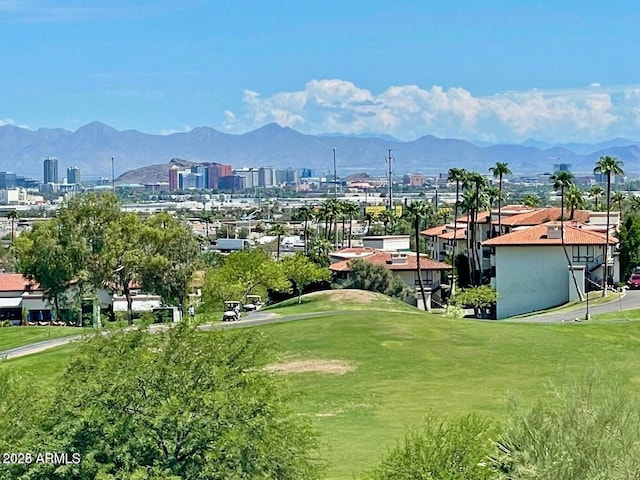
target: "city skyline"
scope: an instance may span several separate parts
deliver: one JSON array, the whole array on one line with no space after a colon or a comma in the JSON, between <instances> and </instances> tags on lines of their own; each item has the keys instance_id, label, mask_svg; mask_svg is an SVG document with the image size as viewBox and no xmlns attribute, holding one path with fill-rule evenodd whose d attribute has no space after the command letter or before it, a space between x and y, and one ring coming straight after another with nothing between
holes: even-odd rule
<instances>
[{"instance_id":1,"label":"city skyline","mask_svg":"<svg viewBox=\"0 0 640 480\"><path fill-rule=\"evenodd\" d=\"M64 128L72 131L97 119L120 130L133 129L154 135L188 131L197 126L209 126L228 133L245 133L272 121L308 134L390 135L406 142L425 135L497 143L516 143L532 138L551 143L578 142L594 143L617 137L638 140L640 92L634 59L640 52L640 47L628 33L640 22L640 4L626 0L612 3L550 2L459 1L439 4L411 1L392 4L382 1L314 4L286 1L277 7L260 1L244 5L192 0L178 3L163 0L113 1L106 8L72 0L63 3L45 0L16 0L0 3L0 39L7 48L2 61L0 123L32 128Z\"/></svg>"}]
</instances>

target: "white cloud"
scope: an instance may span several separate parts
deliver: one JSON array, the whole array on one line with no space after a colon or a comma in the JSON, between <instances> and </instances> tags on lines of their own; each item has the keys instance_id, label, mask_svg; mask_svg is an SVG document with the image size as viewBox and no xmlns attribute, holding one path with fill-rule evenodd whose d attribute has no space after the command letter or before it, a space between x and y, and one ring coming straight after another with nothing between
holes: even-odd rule
<instances>
[{"instance_id":1,"label":"white cloud","mask_svg":"<svg viewBox=\"0 0 640 480\"><path fill-rule=\"evenodd\" d=\"M483 97L475 97L466 89L459 87L444 89L438 85L425 89L415 85L392 86L377 95L348 81L338 79L310 80L301 91L278 93L265 97L254 91L245 91L242 112L225 112L224 128L231 132L239 133L273 122L311 134L328 133L356 134L361 133L389 134L404 140L411 140L430 133L440 137L472 139L500 142L515 142L530 138L551 142L576 141L598 141L617 136L636 138L640 119L640 86L606 88L595 84L583 89L551 91L537 90L515 92L510 91Z\"/></svg>"},{"instance_id":2,"label":"white cloud","mask_svg":"<svg viewBox=\"0 0 640 480\"><path fill-rule=\"evenodd\" d=\"M189 132L194 128L186 125L181 128L175 129L163 129L160 131L160 135L169 135L177 133L187 133Z\"/></svg>"},{"instance_id":3,"label":"white cloud","mask_svg":"<svg viewBox=\"0 0 640 480\"><path fill-rule=\"evenodd\" d=\"M11 125L21 128L29 129L30 128L26 125L22 124L18 124L18 123L11 119L0 119L0 126Z\"/></svg>"}]
</instances>

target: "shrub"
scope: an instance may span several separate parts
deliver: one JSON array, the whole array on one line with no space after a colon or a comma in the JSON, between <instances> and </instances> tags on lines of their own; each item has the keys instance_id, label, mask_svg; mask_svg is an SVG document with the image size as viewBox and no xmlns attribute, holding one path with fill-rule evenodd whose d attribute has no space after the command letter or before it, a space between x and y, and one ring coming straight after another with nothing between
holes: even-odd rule
<instances>
[{"instance_id":1,"label":"shrub","mask_svg":"<svg viewBox=\"0 0 640 480\"><path fill-rule=\"evenodd\" d=\"M442 480L487 480L492 478L493 473L486 461L493 448L493 443L490 439L491 424L474 415L470 415L452 420L448 423L431 417L427 418L421 431L410 430L406 435L403 442L399 442L396 447L387 454L379 465L362 476L361 480L402 480L431 478Z\"/></svg>"},{"instance_id":2,"label":"shrub","mask_svg":"<svg viewBox=\"0 0 640 480\"><path fill-rule=\"evenodd\" d=\"M554 393L555 401L551 404L541 402L530 408L515 407L511 417L497 443L497 451L492 463L500 479L519 480L576 480L589 479L618 480L637 479L640 471L640 412L638 403L631 399L616 386L595 378L591 378L584 382Z\"/></svg>"}]
</instances>

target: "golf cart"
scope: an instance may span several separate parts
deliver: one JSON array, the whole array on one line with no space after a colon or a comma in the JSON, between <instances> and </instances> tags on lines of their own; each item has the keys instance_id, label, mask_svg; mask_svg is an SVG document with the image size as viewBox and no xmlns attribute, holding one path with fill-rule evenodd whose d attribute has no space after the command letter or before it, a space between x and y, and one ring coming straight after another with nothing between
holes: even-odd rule
<instances>
[{"instance_id":1,"label":"golf cart","mask_svg":"<svg viewBox=\"0 0 640 480\"><path fill-rule=\"evenodd\" d=\"M261 309L263 305L261 298L261 296L257 295L246 295L246 302L243 307L245 311L257 311Z\"/></svg>"},{"instance_id":2,"label":"golf cart","mask_svg":"<svg viewBox=\"0 0 640 480\"><path fill-rule=\"evenodd\" d=\"M222 321L236 321L240 320L240 302L236 301L224 301L225 307L222 319Z\"/></svg>"}]
</instances>

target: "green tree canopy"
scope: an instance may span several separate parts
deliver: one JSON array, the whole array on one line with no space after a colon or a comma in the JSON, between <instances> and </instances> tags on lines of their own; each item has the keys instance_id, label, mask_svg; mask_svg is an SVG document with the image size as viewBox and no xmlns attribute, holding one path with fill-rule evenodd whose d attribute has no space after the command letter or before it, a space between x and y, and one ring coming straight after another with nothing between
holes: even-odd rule
<instances>
[{"instance_id":1,"label":"green tree canopy","mask_svg":"<svg viewBox=\"0 0 640 480\"><path fill-rule=\"evenodd\" d=\"M298 303L301 303L301 296L305 288L312 283L325 282L331 279L330 271L326 267L320 266L315 263L302 253L298 251L295 255L286 257L282 261L282 265L286 278L290 281L292 286L298 297Z\"/></svg>"},{"instance_id":2,"label":"green tree canopy","mask_svg":"<svg viewBox=\"0 0 640 480\"><path fill-rule=\"evenodd\" d=\"M11 408L17 397L4 395L0 399L0 412L11 412L13 422L0 432L0 446L11 445L11 451L36 452L65 452L79 454L80 463L64 466L51 464L0 465L0 478L40 480L75 479L91 480L162 479L202 480L237 479L317 479L317 464L313 461L315 437L308 420L292 413L287 392L278 378L263 367L272 359L265 337L250 331L232 331L201 333L183 323L165 332L151 333L145 329L117 331L108 336L99 335L82 344L50 395L46 392L32 392L29 401L37 404L43 413L32 416L32 408Z\"/></svg>"},{"instance_id":3,"label":"green tree canopy","mask_svg":"<svg viewBox=\"0 0 640 480\"><path fill-rule=\"evenodd\" d=\"M203 300L209 309L216 309L223 301L234 300L244 302L248 294L257 293L266 296L266 290L288 290L291 286L282 268L282 264L272 260L269 255L258 249L234 252L227 256L224 262L221 266L207 270L203 290Z\"/></svg>"},{"instance_id":4,"label":"green tree canopy","mask_svg":"<svg viewBox=\"0 0 640 480\"><path fill-rule=\"evenodd\" d=\"M349 281L345 284L345 288L359 289L382 293L385 295L402 299L411 293L405 283L393 274L389 269L382 265L376 265L364 260L353 260L349 262L351 269L349 276Z\"/></svg>"}]
</instances>

